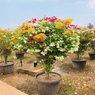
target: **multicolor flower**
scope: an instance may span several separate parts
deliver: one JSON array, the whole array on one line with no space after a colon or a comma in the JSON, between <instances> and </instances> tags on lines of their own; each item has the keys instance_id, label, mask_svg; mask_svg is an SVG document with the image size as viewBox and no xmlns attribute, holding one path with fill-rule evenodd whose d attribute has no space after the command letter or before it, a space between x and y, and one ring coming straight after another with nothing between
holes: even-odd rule
<instances>
[{"instance_id":1,"label":"multicolor flower","mask_svg":"<svg viewBox=\"0 0 95 95\"><path fill-rule=\"evenodd\" d=\"M34 40L40 43L40 42L44 42L45 38L46 40L46 35L42 33L38 34L33 37Z\"/></svg>"}]
</instances>

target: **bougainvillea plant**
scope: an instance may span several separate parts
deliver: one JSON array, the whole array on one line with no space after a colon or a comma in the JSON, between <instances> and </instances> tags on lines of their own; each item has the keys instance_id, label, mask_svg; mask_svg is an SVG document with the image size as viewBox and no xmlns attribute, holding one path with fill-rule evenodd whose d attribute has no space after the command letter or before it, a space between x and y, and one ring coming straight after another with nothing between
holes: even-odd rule
<instances>
[{"instance_id":1,"label":"bougainvillea plant","mask_svg":"<svg viewBox=\"0 0 95 95\"><path fill-rule=\"evenodd\" d=\"M80 42L79 47L77 52L75 52L77 55L77 59L81 59L85 52L86 51L89 49L89 46L93 37L93 33L86 27L80 27L78 34L80 39Z\"/></svg>"},{"instance_id":2,"label":"bougainvillea plant","mask_svg":"<svg viewBox=\"0 0 95 95\"><path fill-rule=\"evenodd\" d=\"M0 29L0 53L4 58L4 63L7 64L7 60L8 56L12 53L11 52L13 45L14 40L13 36L12 31L8 30L4 30Z\"/></svg>"},{"instance_id":3,"label":"bougainvillea plant","mask_svg":"<svg viewBox=\"0 0 95 95\"><path fill-rule=\"evenodd\" d=\"M31 20L24 22L25 23L29 25L31 26L29 27L33 28L33 31L28 35L27 39L28 47L29 45L28 51L32 51L38 53L40 56L40 60L38 60L42 63L45 63L45 71L47 74L47 78L49 78L49 72L51 71L52 65L55 61L59 59L62 60L63 60L66 55L71 52L77 51L78 49L79 41L79 37L75 31L71 31L70 27L69 27L72 22L72 19L68 18L69 19L60 19L54 16L52 17L45 17L41 19L39 19L39 20L35 18ZM22 26L23 28L23 25Z\"/></svg>"}]
</instances>

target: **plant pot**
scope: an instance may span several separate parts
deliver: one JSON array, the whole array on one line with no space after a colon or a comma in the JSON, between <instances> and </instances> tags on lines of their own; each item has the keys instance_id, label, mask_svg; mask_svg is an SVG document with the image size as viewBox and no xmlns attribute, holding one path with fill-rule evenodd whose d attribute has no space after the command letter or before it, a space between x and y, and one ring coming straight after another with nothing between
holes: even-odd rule
<instances>
[{"instance_id":1,"label":"plant pot","mask_svg":"<svg viewBox=\"0 0 95 95\"><path fill-rule=\"evenodd\" d=\"M91 60L95 60L95 53L89 53L89 56Z\"/></svg>"},{"instance_id":2,"label":"plant pot","mask_svg":"<svg viewBox=\"0 0 95 95\"><path fill-rule=\"evenodd\" d=\"M23 59L24 57L24 53L22 52L23 53L17 52L16 55L17 59Z\"/></svg>"},{"instance_id":3,"label":"plant pot","mask_svg":"<svg viewBox=\"0 0 95 95\"><path fill-rule=\"evenodd\" d=\"M33 63L35 68L37 66L37 62L36 62Z\"/></svg>"},{"instance_id":4,"label":"plant pot","mask_svg":"<svg viewBox=\"0 0 95 95\"><path fill-rule=\"evenodd\" d=\"M24 49L23 52L26 53L27 51L27 49Z\"/></svg>"},{"instance_id":5,"label":"plant pot","mask_svg":"<svg viewBox=\"0 0 95 95\"><path fill-rule=\"evenodd\" d=\"M73 67L77 69L84 69L86 64L86 61L88 60L84 59L80 59L82 60L77 59L73 59L72 61L73 63Z\"/></svg>"},{"instance_id":6,"label":"plant pot","mask_svg":"<svg viewBox=\"0 0 95 95\"><path fill-rule=\"evenodd\" d=\"M40 95L56 95L57 91L58 93L59 86L61 79L62 79L60 74L53 72L51 72L50 75L50 79L46 79L45 77L46 77L45 73L41 73L36 76L36 77L38 84L38 88Z\"/></svg>"},{"instance_id":7,"label":"plant pot","mask_svg":"<svg viewBox=\"0 0 95 95\"><path fill-rule=\"evenodd\" d=\"M2 64L1 62L0 67L0 75L1 73L4 74L8 74L13 73L14 69L14 65L13 62L9 62L6 64Z\"/></svg>"}]
</instances>

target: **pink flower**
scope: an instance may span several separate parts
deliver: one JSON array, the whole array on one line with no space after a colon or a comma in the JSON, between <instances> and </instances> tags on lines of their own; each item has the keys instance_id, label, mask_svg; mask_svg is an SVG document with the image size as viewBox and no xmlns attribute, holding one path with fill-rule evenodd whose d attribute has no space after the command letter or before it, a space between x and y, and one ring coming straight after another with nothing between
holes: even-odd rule
<instances>
[{"instance_id":1,"label":"pink flower","mask_svg":"<svg viewBox=\"0 0 95 95\"><path fill-rule=\"evenodd\" d=\"M31 20L27 22L31 23L36 23L37 19L35 18L34 18Z\"/></svg>"},{"instance_id":2,"label":"pink flower","mask_svg":"<svg viewBox=\"0 0 95 95\"><path fill-rule=\"evenodd\" d=\"M35 18L31 20L33 21L31 22L36 23L37 19Z\"/></svg>"},{"instance_id":3,"label":"pink flower","mask_svg":"<svg viewBox=\"0 0 95 95\"><path fill-rule=\"evenodd\" d=\"M56 21L58 19L56 18L58 17L54 16L50 18L49 21L52 22Z\"/></svg>"}]
</instances>

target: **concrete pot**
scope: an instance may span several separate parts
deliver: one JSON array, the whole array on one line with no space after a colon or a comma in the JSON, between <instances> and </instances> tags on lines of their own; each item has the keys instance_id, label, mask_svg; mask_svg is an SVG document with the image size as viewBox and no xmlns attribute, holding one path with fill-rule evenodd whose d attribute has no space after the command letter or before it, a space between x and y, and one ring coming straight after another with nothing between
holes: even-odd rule
<instances>
[{"instance_id":1,"label":"concrete pot","mask_svg":"<svg viewBox=\"0 0 95 95\"><path fill-rule=\"evenodd\" d=\"M38 84L38 88L40 95L56 95L56 94L58 91L60 82L62 78L61 78L60 74L53 72L51 72L50 75L54 75L50 77L56 76L56 79L52 81L52 80L45 79L42 77L46 74L42 73L38 74L36 77ZM41 76L43 79L40 79Z\"/></svg>"}]
</instances>

